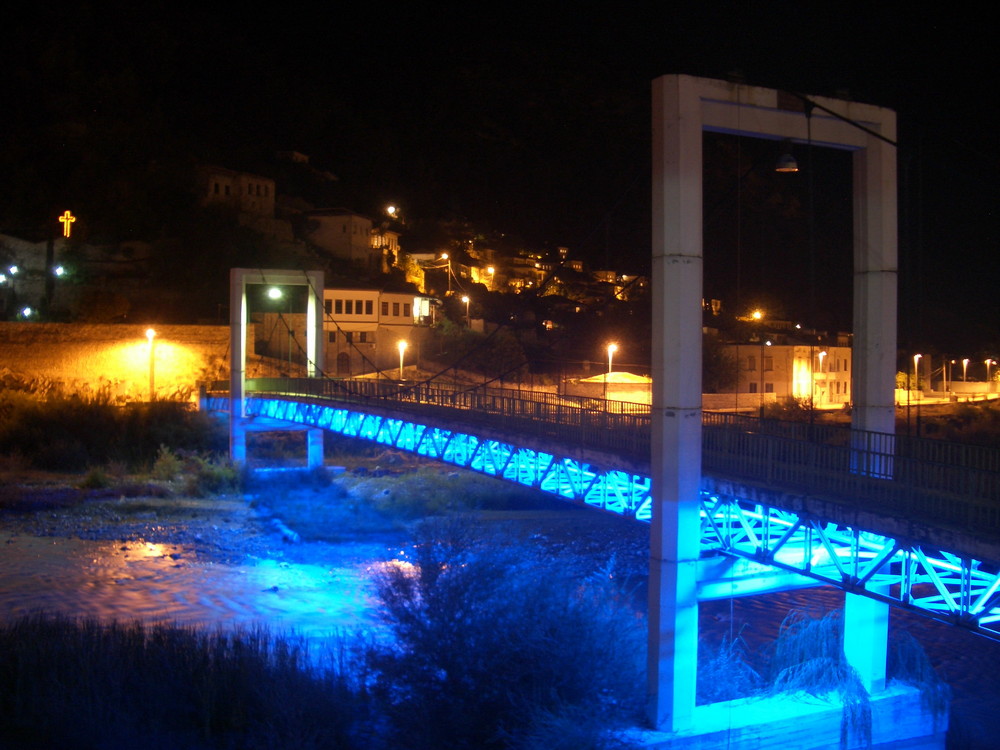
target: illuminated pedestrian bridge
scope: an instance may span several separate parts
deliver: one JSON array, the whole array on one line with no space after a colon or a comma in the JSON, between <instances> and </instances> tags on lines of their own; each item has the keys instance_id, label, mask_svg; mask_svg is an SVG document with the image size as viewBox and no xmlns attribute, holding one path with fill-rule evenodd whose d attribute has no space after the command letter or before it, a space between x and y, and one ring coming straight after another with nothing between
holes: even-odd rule
<instances>
[{"instance_id":1,"label":"illuminated pedestrian bridge","mask_svg":"<svg viewBox=\"0 0 1000 750\"><path fill-rule=\"evenodd\" d=\"M839 427L764 421L736 415L708 414L704 416L698 599L703 600L824 584L906 608L1000 641L1000 575L995 542L1000 536L1000 477L997 452L935 441L860 433ZM244 429L316 428L374 442L548 492L563 499L648 522L652 513L648 406L498 389L466 390L384 381L259 379L247 380ZM222 384L204 398L203 408L229 412L228 395Z\"/></svg>"}]
</instances>

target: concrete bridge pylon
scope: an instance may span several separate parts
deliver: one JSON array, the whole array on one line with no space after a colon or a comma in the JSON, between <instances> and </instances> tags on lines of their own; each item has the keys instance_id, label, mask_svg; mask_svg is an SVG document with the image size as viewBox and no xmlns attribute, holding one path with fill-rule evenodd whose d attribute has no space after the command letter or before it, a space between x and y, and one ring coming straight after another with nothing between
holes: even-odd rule
<instances>
[{"instance_id":1,"label":"concrete bridge pylon","mask_svg":"<svg viewBox=\"0 0 1000 750\"><path fill-rule=\"evenodd\" d=\"M318 364L323 362L323 305L324 279L322 271L299 271L289 270L232 268L230 275L230 461L245 463L247 456L246 443L247 421L245 409L246 351L248 312L247 289L248 285L287 286L304 286L308 288L306 307L306 337L305 348L307 377L315 377L319 372ZM323 430L310 428L306 433L308 467L313 468L323 465Z\"/></svg>"},{"instance_id":2,"label":"concrete bridge pylon","mask_svg":"<svg viewBox=\"0 0 1000 750\"><path fill-rule=\"evenodd\" d=\"M668 732L689 731L694 723L698 638L697 571L699 528L698 491L701 478L701 369L703 236L702 175L702 133L708 131L842 149L852 153L854 214L853 429L894 433L894 396L897 262L896 119L894 111L870 105L682 75L667 75L653 80L652 286L653 290L652 509L650 556L648 675L648 718L653 728ZM888 604L850 596L845 611L845 653L871 690L884 686ZM889 473L892 467L858 465L855 471Z\"/></svg>"}]
</instances>

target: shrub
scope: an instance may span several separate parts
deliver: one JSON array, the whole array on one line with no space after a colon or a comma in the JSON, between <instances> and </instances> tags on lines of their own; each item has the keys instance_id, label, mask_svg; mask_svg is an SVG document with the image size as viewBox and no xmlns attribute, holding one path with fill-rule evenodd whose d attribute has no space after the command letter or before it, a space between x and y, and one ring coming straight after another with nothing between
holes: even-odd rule
<instances>
[{"instance_id":1,"label":"shrub","mask_svg":"<svg viewBox=\"0 0 1000 750\"><path fill-rule=\"evenodd\" d=\"M847 661L843 648L841 611L837 610L817 619L796 611L790 612L780 627L770 664L771 690L774 694L802 692L823 696L835 692L843 704L840 744L845 749L853 741L865 747L871 747L871 727L872 717L869 696L856 672Z\"/></svg>"},{"instance_id":2,"label":"shrub","mask_svg":"<svg viewBox=\"0 0 1000 750\"><path fill-rule=\"evenodd\" d=\"M625 603L629 599L606 582L572 579L559 564L532 547L509 538L484 540L475 536L462 518L424 524L413 564L388 563L376 579L382 613L395 638L393 647L373 654L377 694L389 720L391 736L411 748L471 747L484 748L519 747L549 727L582 715L590 716L590 744L579 742L576 747L601 746L616 721L636 718L643 701L644 621Z\"/></svg>"},{"instance_id":3,"label":"shrub","mask_svg":"<svg viewBox=\"0 0 1000 750\"><path fill-rule=\"evenodd\" d=\"M103 469L99 467L91 468L77 486L81 489L104 489L112 486L114 482L111 476Z\"/></svg>"},{"instance_id":4,"label":"shrub","mask_svg":"<svg viewBox=\"0 0 1000 750\"><path fill-rule=\"evenodd\" d=\"M155 461L151 471L153 478L165 481L171 481L177 478L181 471L183 466L181 459L166 445L161 444Z\"/></svg>"},{"instance_id":5,"label":"shrub","mask_svg":"<svg viewBox=\"0 0 1000 750\"><path fill-rule=\"evenodd\" d=\"M242 474L239 466L231 463L227 460L218 460L195 453L186 453L182 455L183 465L183 493L195 497L202 497L214 494L239 491L241 487Z\"/></svg>"},{"instance_id":6,"label":"shrub","mask_svg":"<svg viewBox=\"0 0 1000 750\"><path fill-rule=\"evenodd\" d=\"M712 647L699 642L696 695L698 704L705 704L749 697L760 689L760 675L751 667L746 645L742 636L738 635L732 639L724 638L717 647Z\"/></svg>"},{"instance_id":7,"label":"shrub","mask_svg":"<svg viewBox=\"0 0 1000 750\"><path fill-rule=\"evenodd\" d=\"M352 679L354 650L345 646L340 652L342 659L321 670L311 664L306 646L296 638L277 636L262 628L206 631L177 627L83 621L33 616L0 626L0 745L7 747L140 747L150 750L173 748L364 748L360 727L367 720L359 685Z\"/></svg>"}]
</instances>

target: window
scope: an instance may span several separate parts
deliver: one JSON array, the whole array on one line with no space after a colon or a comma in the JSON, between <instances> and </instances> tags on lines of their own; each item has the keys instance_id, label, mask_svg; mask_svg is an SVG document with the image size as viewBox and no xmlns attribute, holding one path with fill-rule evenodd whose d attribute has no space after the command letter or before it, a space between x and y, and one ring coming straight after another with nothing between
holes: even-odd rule
<instances>
[{"instance_id":1,"label":"window","mask_svg":"<svg viewBox=\"0 0 1000 750\"><path fill-rule=\"evenodd\" d=\"M756 371L756 360L755 356L747 356L747 371Z\"/></svg>"},{"instance_id":2,"label":"window","mask_svg":"<svg viewBox=\"0 0 1000 750\"><path fill-rule=\"evenodd\" d=\"M332 300L326 299L324 302L324 310L326 315L328 316L332 314Z\"/></svg>"},{"instance_id":3,"label":"window","mask_svg":"<svg viewBox=\"0 0 1000 750\"><path fill-rule=\"evenodd\" d=\"M772 383L766 382L764 385L764 392L767 393L774 393L774 384Z\"/></svg>"},{"instance_id":4,"label":"window","mask_svg":"<svg viewBox=\"0 0 1000 750\"><path fill-rule=\"evenodd\" d=\"M230 196L231 192L230 187L229 185L225 185L224 192L226 196Z\"/></svg>"},{"instance_id":5,"label":"window","mask_svg":"<svg viewBox=\"0 0 1000 750\"><path fill-rule=\"evenodd\" d=\"M773 370L773 356L763 356L762 359L763 371L769 371Z\"/></svg>"},{"instance_id":6,"label":"window","mask_svg":"<svg viewBox=\"0 0 1000 750\"><path fill-rule=\"evenodd\" d=\"M346 343L351 344L353 343L353 332L345 332L344 334Z\"/></svg>"},{"instance_id":7,"label":"window","mask_svg":"<svg viewBox=\"0 0 1000 750\"><path fill-rule=\"evenodd\" d=\"M381 301L381 316L388 316L389 312L389 303L386 301Z\"/></svg>"},{"instance_id":8,"label":"window","mask_svg":"<svg viewBox=\"0 0 1000 750\"><path fill-rule=\"evenodd\" d=\"M403 303L403 316L409 318L411 315L411 303Z\"/></svg>"},{"instance_id":9,"label":"window","mask_svg":"<svg viewBox=\"0 0 1000 750\"><path fill-rule=\"evenodd\" d=\"M329 331L328 334L328 342L331 343L335 343L336 341L336 331Z\"/></svg>"},{"instance_id":10,"label":"window","mask_svg":"<svg viewBox=\"0 0 1000 750\"><path fill-rule=\"evenodd\" d=\"M361 315L363 308L363 303L360 299L355 301L355 311L357 315Z\"/></svg>"},{"instance_id":11,"label":"window","mask_svg":"<svg viewBox=\"0 0 1000 750\"><path fill-rule=\"evenodd\" d=\"M394 317L398 317L400 313L400 306L398 302L394 302L392 305L392 314Z\"/></svg>"},{"instance_id":12,"label":"window","mask_svg":"<svg viewBox=\"0 0 1000 750\"><path fill-rule=\"evenodd\" d=\"M345 300L345 315L353 315L353 300Z\"/></svg>"},{"instance_id":13,"label":"window","mask_svg":"<svg viewBox=\"0 0 1000 750\"><path fill-rule=\"evenodd\" d=\"M373 300L365 300L365 315L373 315Z\"/></svg>"},{"instance_id":14,"label":"window","mask_svg":"<svg viewBox=\"0 0 1000 750\"><path fill-rule=\"evenodd\" d=\"M334 302L334 309L336 315L343 315L343 301L340 299L336 299Z\"/></svg>"},{"instance_id":15,"label":"window","mask_svg":"<svg viewBox=\"0 0 1000 750\"><path fill-rule=\"evenodd\" d=\"M218 182L215 182L213 186L213 190L214 194L218 195L220 191L220 187Z\"/></svg>"},{"instance_id":16,"label":"window","mask_svg":"<svg viewBox=\"0 0 1000 750\"><path fill-rule=\"evenodd\" d=\"M756 382L753 382L749 383L749 393L753 394L758 392L757 391L757 384Z\"/></svg>"}]
</instances>

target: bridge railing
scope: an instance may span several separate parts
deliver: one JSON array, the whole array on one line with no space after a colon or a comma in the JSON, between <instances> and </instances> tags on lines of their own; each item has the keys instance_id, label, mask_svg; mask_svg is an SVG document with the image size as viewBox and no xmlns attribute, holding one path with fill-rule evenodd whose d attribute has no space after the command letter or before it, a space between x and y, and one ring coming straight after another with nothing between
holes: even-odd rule
<instances>
[{"instance_id":1,"label":"bridge railing","mask_svg":"<svg viewBox=\"0 0 1000 750\"><path fill-rule=\"evenodd\" d=\"M770 420L735 414L707 413L703 415L703 465L708 472L791 492L852 499L861 497L886 509L959 524L968 528L1000 534L1000 450L909 436L852 430L849 426ZM309 398L384 408L535 436L622 455L647 466L650 458L650 411L648 405L497 388L468 388L384 380L248 379L246 391ZM217 390L228 390L228 383L220 383Z\"/></svg>"}]
</instances>

